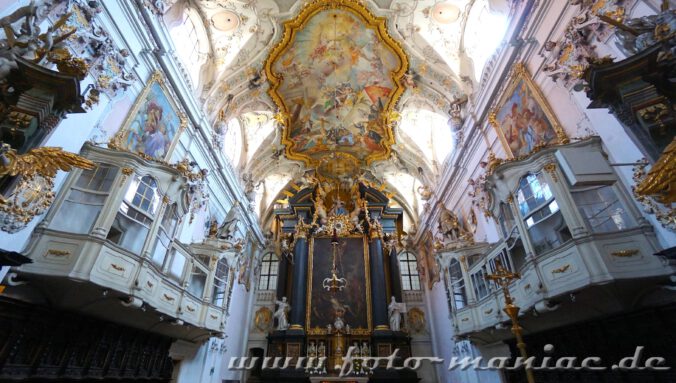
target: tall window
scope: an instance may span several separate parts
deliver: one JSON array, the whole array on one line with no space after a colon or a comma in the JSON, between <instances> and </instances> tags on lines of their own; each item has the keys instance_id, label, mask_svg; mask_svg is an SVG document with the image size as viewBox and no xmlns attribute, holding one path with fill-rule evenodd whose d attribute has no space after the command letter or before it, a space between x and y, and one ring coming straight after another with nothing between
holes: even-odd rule
<instances>
[{"instance_id":1,"label":"tall window","mask_svg":"<svg viewBox=\"0 0 676 383\"><path fill-rule=\"evenodd\" d=\"M196 261L193 264L192 270L190 276L188 287L188 291L193 295L199 299L203 299L204 292L207 282L208 270L206 265L202 265L201 263Z\"/></svg>"},{"instance_id":2,"label":"tall window","mask_svg":"<svg viewBox=\"0 0 676 383\"><path fill-rule=\"evenodd\" d=\"M200 56L200 38L206 39L208 37L201 34L198 30L195 21L200 18L193 11L189 11L184 14L183 23L171 29L170 33L174 42L176 50L185 67L188 71L193 84L197 84L199 80L199 75L202 64Z\"/></svg>"},{"instance_id":3,"label":"tall window","mask_svg":"<svg viewBox=\"0 0 676 383\"><path fill-rule=\"evenodd\" d=\"M492 285L484 278L488 273L485 265L476 272L471 275L472 283L474 290L475 295L478 300L480 300L488 296L492 290Z\"/></svg>"},{"instance_id":4,"label":"tall window","mask_svg":"<svg viewBox=\"0 0 676 383\"><path fill-rule=\"evenodd\" d=\"M465 282L463 278L461 266L459 261L455 259L452 259L448 270L450 278L450 289L452 293L453 299L453 303L456 310L463 308L467 304L467 300L465 286Z\"/></svg>"},{"instance_id":5,"label":"tall window","mask_svg":"<svg viewBox=\"0 0 676 383\"><path fill-rule=\"evenodd\" d=\"M98 164L96 168L91 170L83 170L77 181L72 187L68 195L64 201L58 212L52 220L50 227L57 230L75 233L86 234L90 232L104 205L116 176L118 168L105 164Z\"/></svg>"},{"instance_id":6,"label":"tall window","mask_svg":"<svg viewBox=\"0 0 676 383\"><path fill-rule=\"evenodd\" d=\"M226 259L222 258L217 262L214 278L212 298L212 304L220 307L224 305L225 299L225 295L227 290L228 276L228 272L229 272Z\"/></svg>"},{"instance_id":7,"label":"tall window","mask_svg":"<svg viewBox=\"0 0 676 383\"><path fill-rule=\"evenodd\" d=\"M517 193L517 199L520 213L525 223L527 228L536 253L540 254L545 251L557 248L567 241L572 238L567 226L559 209L558 203L554 197L548 184L542 172L534 174L529 174L521 179Z\"/></svg>"},{"instance_id":8,"label":"tall window","mask_svg":"<svg viewBox=\"0 0 676 383\"><path fill-rule=\"evenodd\" d=\"M400 268L402 283L402 289L407 291L412 290L419 290L421 289L419 276L417 268L417 262L415 256L411 253L405 252L399 255Z\"/></svg>"},{"instance_id":9,"label":"tall window","mask_svg":"<svg viewBox=\"0 0 676 383\"><path fill-rule=\"evenodd\" d=\"M108 240L136 254L140 254L160 204L160 196L156 180L149 176L144 176L133 180L126 194L107 237Z\"/></svg>"},{"instance_id":10,"label":"tall window","mask_svg":"<svg viewBox=\"0 0 676 383\"><path fill-rule=\"evenodd\" d=\"M169 250L170 246L175 234L179 218L177 214L177 207L175 203L166 208L159 226L156 240L151 253L152 255L152 262L159 267L162 267Z\"/></svg>"},{"instance_id":11,"label":"tall window","mask_svg":"<svg viewBox=\"0 0 676 383\"><path fill-rule=\"evenodd\" d=\"M274 254L269 253L264 256L262 260L261 271L259 282L259 290L272 290L276 289L277 285L278 271L278 260Z\"/></svg>"}]
</instances>

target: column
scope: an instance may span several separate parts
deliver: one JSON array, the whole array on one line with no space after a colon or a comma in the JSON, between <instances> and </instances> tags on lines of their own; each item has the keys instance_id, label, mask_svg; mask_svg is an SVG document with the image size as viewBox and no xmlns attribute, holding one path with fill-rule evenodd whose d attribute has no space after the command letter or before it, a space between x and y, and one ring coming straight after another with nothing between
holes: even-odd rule
<instances>
[{"instance_id":1,"label":"column","mask_svg":"<svg viewBox=\"0 0 676 383\"><path fill-rule=\"evenodd\" d=\"M283 253L279 262L278 275L276 290L276 299L280 300L287 295L287 278L289 263L287 258Z\"/></svg>"},{"instance_id":2,"label":"column","mask_svg":"<svg viewBox=\"0 0 676 383\"><path fill-rule=\"evenodd\" d=\"M372 224L370 232L369 254L370 264L371 293L372 313L373 326L375 331L389 331L389 323L386 292L386 286L384 272L382 233L383 232L376 220L376 224Z\"/></svg>"},{"instance_id":3,"label":"column","mask_svg":"<svg viewBox=\"0 0 676 383\"><path fill-rule=\"evenodd\" d=\"M391 281L391 289L392 294L399 303L403 301L401 281L400 267L396 248L393 245L390 249L389 258L389 269Z\"/></svg>"},{"instance_id":4,"label":"column","mask_svg":"<svg viewBox=\"0 0 676 383\"><path fill-rule=\"evenodd\" d=\"M294 261L293 266L292 289L291 310L289 321L290 325L290 330L296 330L303 331L305 324L305 314L307 291L308 267L308 253L307 226L300 222L296 229L295 237L296 241L294 249Z\"/></svg>"}]
</instances>

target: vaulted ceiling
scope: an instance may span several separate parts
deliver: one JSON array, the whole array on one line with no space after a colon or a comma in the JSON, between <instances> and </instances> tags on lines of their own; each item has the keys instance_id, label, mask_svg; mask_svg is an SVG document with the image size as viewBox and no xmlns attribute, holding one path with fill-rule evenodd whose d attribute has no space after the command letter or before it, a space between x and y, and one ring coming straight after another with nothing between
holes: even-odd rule
<instances>
[{"instance_id":1,"label":"vaulted ceiling","mask_svg":"<svg viewBox=\"0 0 676 383\"><path fill-rule=\"evenodd\" d=\"M423 185L433 186L455 141L449 123L450 104L472 96L484 65L502 38L509 10L508 0L337 0L332 3L357 3L375 17L384 19L385 37L354 12L328 12L311 17L283 47L285 27L298 20L311 4L325 1L265 0L178 0L163 16L176 41L196 35L198 56L188 59L181 46L175 47L192 77L193 88L220 134L215 140L224 140L224 149L239 174L252 176L258 186L258 203L263 220L269 215L271 206L288 183L323 165L328 173L345 171L350 164L335 165L336 153L356 159L356 170L384 184L397 202L408 212L411 221L416 220L422 203L416 189ZM398 112L385 123L392 127L392 136L388 137L387 126L375 126L373 121L401 87L401 99L393 100L392 111ZM400 78L394 76L402 64L408 67ZM185 27L186 16L194 25L194 30ZM386 43L390 35L396 46ZM405 58L398 57L399 48Z\"/></svg>"}]
</instances>

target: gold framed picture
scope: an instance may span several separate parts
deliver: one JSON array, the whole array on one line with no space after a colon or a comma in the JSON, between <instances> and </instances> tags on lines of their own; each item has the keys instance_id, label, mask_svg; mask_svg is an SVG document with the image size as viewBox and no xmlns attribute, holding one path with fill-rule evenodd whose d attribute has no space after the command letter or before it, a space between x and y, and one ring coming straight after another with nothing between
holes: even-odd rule
<instances>
[{"instance_id":1,"label":"gold framed picture","mask_svg":"<svg viewBox=\"0 0 676 383\"><path fill-rule=\"evenodd\" d=\"M495 128L505 150L511 158L518 158L526 156L538 148L553 144L562 144L567 143L568 139L563 129L538 87L533 81L524 64L519 63L514 68L509 77L507 87L494 108L490 114L489 121Z\"/></svg>"},{"instance_id":2,"label":"gold framed picture","mask_svg":"<svg viewBox=\"0 0 676 383\"><path fill-rule=\"evenodd\" d=\"M115 136L115 141L123 149L135 153L139 153L157 160L168 161L180 135L187 125L187 119L171 95L161 72L155 71L137 99L119 131Z\"/></svg>"}]
</instances>

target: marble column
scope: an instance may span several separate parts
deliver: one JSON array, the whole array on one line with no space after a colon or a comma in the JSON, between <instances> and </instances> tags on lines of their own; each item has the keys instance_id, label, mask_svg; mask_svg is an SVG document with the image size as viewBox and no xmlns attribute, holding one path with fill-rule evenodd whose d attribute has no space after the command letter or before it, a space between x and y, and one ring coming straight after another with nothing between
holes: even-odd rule
<instances>
[{"instance_id":1,"label":"marble column","mask_svg":"<svg viewBox=\"0 0 676 383\"><path fill-rule=\"evenodd\" d=\"M372 314L373 325L375 331L389 331L389 322L387 304L385 275L384 270L384 262L382 237L382 232L376 228L371 228L370 233L369 253L370 265L371 292Z\"/></svg>"},{"instance_id":2,"label":"marble column","mask_svg":"<svg viewBox=\"0 0 676 383\"><path fill-rule=\"evenodd\" d=\"M290 330L303 330L305 325L305 321L307 289L308 267L308 247L307 234L301 230L296 232L296 241L294 249L294 257L292 283L292 290L291 309L289 321L290 325Z\"/></svg>"}]
</instances>

